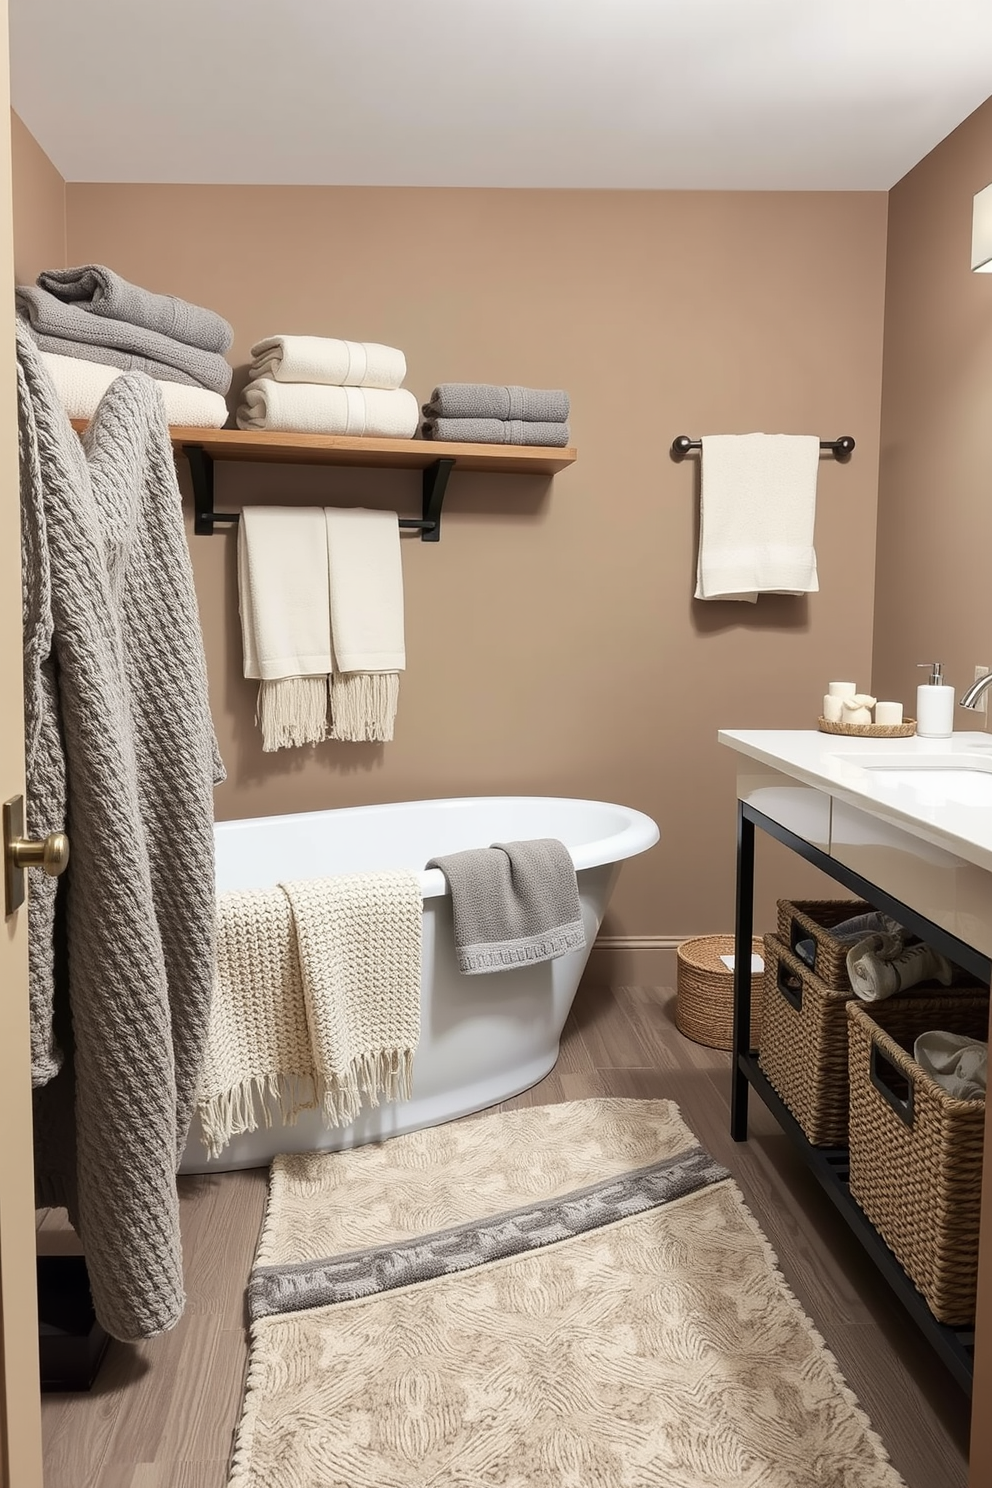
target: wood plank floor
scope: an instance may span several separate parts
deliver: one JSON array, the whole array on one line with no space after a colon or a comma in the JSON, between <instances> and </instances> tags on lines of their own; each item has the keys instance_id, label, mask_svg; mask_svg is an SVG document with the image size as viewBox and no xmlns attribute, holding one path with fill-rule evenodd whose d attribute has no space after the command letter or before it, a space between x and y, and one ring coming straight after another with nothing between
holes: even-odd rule
<instances>
[{"instance_id":1,"label":"wood plank floor","mask_svg":"<svg viewBox=\"0 0 992 1488\"><path fill-rule=\"evenodd\" d=\"M674 1099L705 1148L730 1168L780 1261L784 1276L818 1327L910 1488L965 1488L969 1403L894 1298L757 1097L752 1095L751 1138L735 1145L728 1136L728 1055L696 1045L680 1036L673 1022L674 993L665 989L584 987L576 1002L554 1072L505 1107L607 1095ZM112 1344L91 1393L43 1396L46 1488L224 1488L247 1356L243 1291L262 1217L267 1175L263 1169L234 1174L181 1179L184 1244L189 1301L185 1316L173 1332L140 1345ZM61 1215L49 1214L39 1229L39 1249L70 1249Z\"/></svg>"}]
</instances>

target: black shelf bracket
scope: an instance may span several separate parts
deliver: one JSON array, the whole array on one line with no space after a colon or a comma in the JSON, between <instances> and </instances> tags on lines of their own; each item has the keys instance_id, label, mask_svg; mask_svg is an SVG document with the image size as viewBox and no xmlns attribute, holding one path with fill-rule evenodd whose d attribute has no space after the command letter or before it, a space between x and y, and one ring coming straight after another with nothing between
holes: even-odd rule
<instances>
[{"instance_id":1,"label":"black shelf bracket","mask_svg":"<svg viewBox=\"0 0 992 1488\"><path fill-rule=\"evenodd\" d=\"M218 524L236 526L241 518L239 512L219 512L214 510L214 460L205 448L198 444L183 444L181 448L189 465L194 501L194 535L213 535ZM454 458L442 457L424 467L422 473L422 519L398 518L399 528L420 530L422 541L436 542L440 540L441 513L449 475L455 464Z\"/></svg>"}]
</instances>

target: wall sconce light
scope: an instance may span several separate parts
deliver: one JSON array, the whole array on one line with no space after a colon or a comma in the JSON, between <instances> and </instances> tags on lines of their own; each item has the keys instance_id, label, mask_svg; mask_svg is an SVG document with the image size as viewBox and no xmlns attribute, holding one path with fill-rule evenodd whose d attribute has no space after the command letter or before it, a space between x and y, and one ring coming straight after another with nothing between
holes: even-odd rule
<instances>
[{"instance_id":1,"label":"wall sconce light","mask_svg":"<svg viewBox=\"0 0 992 1488\"><path fill-rule=\"evenodd\" d=\"M971 266L973 271L992 273L992 183L974 196L973 213L972 258Z\"/></svg>"}]
</instances>

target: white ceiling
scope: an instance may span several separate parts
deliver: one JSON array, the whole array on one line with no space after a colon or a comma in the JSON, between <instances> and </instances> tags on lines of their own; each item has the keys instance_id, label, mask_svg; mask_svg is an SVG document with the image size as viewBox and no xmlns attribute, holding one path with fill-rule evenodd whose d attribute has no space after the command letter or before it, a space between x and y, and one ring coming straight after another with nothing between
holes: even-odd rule
<instances>
[{"instance_id":1,"label":"white ceiling","mask_svg":"<svg viewBox=\"0 0 992 1488\"><path fill-rule=\"evenodd\" d=\"M757 189L888 189L992 92L992 0L10 0L12 104L68 181Z\"/></svg>"}]
</instances>

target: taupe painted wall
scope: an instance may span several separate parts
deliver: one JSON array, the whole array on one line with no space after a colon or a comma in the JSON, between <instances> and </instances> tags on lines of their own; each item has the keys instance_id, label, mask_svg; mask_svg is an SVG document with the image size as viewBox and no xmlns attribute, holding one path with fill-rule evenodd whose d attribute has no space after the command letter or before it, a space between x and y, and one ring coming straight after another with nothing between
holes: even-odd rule
<instances>
[{"instance_id":1,"label":"taupe painted wall","mask_svg":"<svg viewBox=\"0 0 992 1488\"><path fill-rule=\"evenodd\" d=\"M281 330L385 341L407 351L409 386L424 400L438 381L465 378L568 388L579 462L550 485L535 478L453 476L441 544L404 541L408 657L395 744L263 756L253 721L254 690L241 679L232 534L192 542L218 729L231 779L217 794L221 817L460 793L539 792L624 800L660 822L663 843L624 870L606 930L615 935L670 938L731 924L734 827L733 758L714 741L718 726L804 726L814 720L826 679L840 672L868 678L870 659L886 197L880 194L742 194L68 185L68 262L107 261L133 280L214 306L237 328L232 360L242 368L254 339ZM764 598L757 606L693 603L698 467L668 459L674 434L757 429L853 433L860 443L851 465L822 462L817 533L822 592L809 599ZM229 466L218 471L222 506L253 498L377 502L414 514L419 500L415 476Z\"/></svg>"},{"instance_id":2,"label":"taupe painted wall","mask_svg":"<svg viewBox=\"0 0 992 1488\"><path fill-rule=\"evenodd\" d=\"M230 778L216 797L219 817L466 793L539 792L623 800L652 814L663 829L660 846L625 867L603 934L648 948L598 962L609 976L656 978L654 951L689 934L729 928L733 921L734 757L716 744L717 727L809 726L829 676L870 674L886 199L882 194L670 193L113 186L71 184L65 188L67 244L60 262L104 261L136 281L216 307L235 324L236 392L254 339L277 330L339 335L400 345L408 355L407 385L423 400L438 380L490 380L569 388L578 463L551 483L535 478L454 475L439 546L403 540L408 654L395 742L387 747L331 745L312 751L263 756L253 720L254 691L241 677L232 533L192 540L216 723ZM816 533L822 592L807 599L764 598L755 606L693 602L699 466L668 457L673 435L756 430L855 434L859 449L849 466L822 461ZM415 513L420 496L414 474L219 465L218 504L235 507L247 499L354 501ZM17 224L20 261L32 274L57 251L59 178L41 152L21 137ZM768 843L759 862L759 922L772 923L774 894L820 892L823 880Z\"/></svg>"},{"instance_id":3,"label":"taupe painted wall","mask_svg":"<svg viewBox=\"0 0 992 1488\"><path fill-rule=\"evenodd\" d=\"M972 680L976 663L992 667L992 598L990 594L990 554L992 550L992 275L970 272L972 196L992 180L992 99L977 110L891 191L889 208L875 625L875 686L915 704L916 662L939 657L951 682L960 689ZM982 726L983 716L958 709L954 727L964 729Z\"/></svg>"},{"instance_id":4,"label":"taupe painted wall","mask_svg":"<svg viewBox=\"0 0 992 1488\"><path fill-rule=\"evenodd\" d=\"M20 283L31 283L43 268L66 266L66 205L64 180L17 114L10 110L15 280Z\"/></svg>"},{"instance_id":5,"label":"taupe painted wall","mask_svg":"<svg viewBox=\"0 0 992 1488\"><path fill-rule=\"evenodd\" d=\"M988 576L992 543L992 276L969 271L973 195L992 181L992 99L977 110L891 191L887 267L875 633L875 684L905 698L915 685L914 662L939 656L958 689L971 680L976 663L992 667L992 600ZM992 1102L987 1109L975 1401L988 1401L992 1370ZM970 1470L973 1488L992 1483L992 1426L987 1411L974 1412ZM957 709L955 728L975 728L987 722L981 715Z\"/></svg>"}]
</instances>

